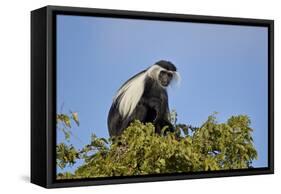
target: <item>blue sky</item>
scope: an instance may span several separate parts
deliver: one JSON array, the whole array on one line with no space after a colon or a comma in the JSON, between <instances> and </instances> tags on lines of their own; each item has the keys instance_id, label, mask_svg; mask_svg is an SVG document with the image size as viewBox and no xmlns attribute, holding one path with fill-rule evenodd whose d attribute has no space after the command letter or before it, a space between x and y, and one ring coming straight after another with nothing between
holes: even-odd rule
<instances>
[{"instance_id":1,"label":"blue sky","mask_svg":"<svg viewBox=\"0 0 281 194\"><path fill-rule=\"evenodd\" d=\"M181 22L154 21L78 16L72 16L58 15L57 20L57 110L66 112L70 110L78 112L81 125L73 128L73 132L83 141L72 139L73 145L79 148L90 141L90 136L93 132L100 137L108 137L107 124L107 115L114 95L118 88L130 77L161 59L168 60L174 63L177 67L182 79L179 87L169 89L169 101L170 109L177 109L179 123L188 123L198 127L215 111L219 113L217 117L219 122L225 122L231 115L246 114L251 118L255 146L258 152L258 160L254 161L254 167L267 167L268 143L268 108L267 104L268 100L267 37L267 28L263 27L215 24L205 24ZM79 162L73 167L64 169L73 171L81 162ZM60 142L63 138L62 134L58 133L57 141Z\"/></svg>"}]
</instances>

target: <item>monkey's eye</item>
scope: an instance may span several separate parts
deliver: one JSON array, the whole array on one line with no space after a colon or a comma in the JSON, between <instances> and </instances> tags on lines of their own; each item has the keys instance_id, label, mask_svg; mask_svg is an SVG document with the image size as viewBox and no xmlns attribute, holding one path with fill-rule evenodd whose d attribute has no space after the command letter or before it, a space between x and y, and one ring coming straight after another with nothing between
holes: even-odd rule
<instances>
[{"instance_id":1,"label":"monkey's eye","mask_svg":"<svg viewBox=\"0 0 281 194\"><path fill-rule=\"evenodd\" d=\"M160 76L164 76L168 73L166 71L160 71Z\"/></svg>"},{"instance_id":2,"label":"monkey's eye","mask_svg":"<svg viewBox=\"0 0 281 194\"><path fill-rule=\"evenodd\" d=\"M173 76L173 74L171 73L167 73L169 78L172 78Z\"/></svg>"}]
</instances>

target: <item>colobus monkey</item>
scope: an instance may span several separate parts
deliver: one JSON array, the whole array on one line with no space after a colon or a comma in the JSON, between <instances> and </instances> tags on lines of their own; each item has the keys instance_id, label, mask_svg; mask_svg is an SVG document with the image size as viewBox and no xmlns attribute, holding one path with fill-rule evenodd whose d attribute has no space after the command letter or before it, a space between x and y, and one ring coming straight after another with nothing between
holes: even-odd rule
<instances>
[{"instance_id":1,"label":"colobus monkey","mask_svg":"<svg viewBox=\"0 0 281 194\"><path fill-rule=\"evenodd\" d=\"M163 127L168 126L169 131L174 131L173 125L169 122L169 114L168 97L166 89L171 82L179 80L179 75L175 66L175 65L168 61L160 60L153 65L137 74L124 83L118 91L114 99L108 115L108 127L110 136L118 136L122 134L123 130L127 128L132 121L138 120L144 123L149 122L153 123L155 127L155 132L160 134Z\"/></svg>"}]
</instances>

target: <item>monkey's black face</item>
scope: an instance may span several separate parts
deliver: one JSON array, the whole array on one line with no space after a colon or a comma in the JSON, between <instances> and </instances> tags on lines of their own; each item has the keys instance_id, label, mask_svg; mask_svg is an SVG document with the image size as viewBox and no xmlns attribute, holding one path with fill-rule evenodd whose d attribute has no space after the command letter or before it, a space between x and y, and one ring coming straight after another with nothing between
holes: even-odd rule
<instances>
[{"instance_id":1,"label":"monkey's black face","mask_svg":"<svg viewBox=\"0 0 281 194\"><path fill-rule=\"evenodd\" d=\"M167 87L170 83L173 78L173 74L169 72L165 71L160 71L159 76L158 78L161 85L165 87Z\"/></svg>"}]
</instances>

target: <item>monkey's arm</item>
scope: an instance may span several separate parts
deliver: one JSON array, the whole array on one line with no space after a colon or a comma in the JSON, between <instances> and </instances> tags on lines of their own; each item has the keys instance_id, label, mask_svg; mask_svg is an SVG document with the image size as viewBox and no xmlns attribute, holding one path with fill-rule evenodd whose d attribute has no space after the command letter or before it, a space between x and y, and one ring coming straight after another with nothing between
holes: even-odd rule
<instances>
[{"instance_id":1,"label":"monkey's arm","mask_svg":"<svg viewBox=\"0 0 281 194\"><path fill-rule=\"evenodd\" d=\"M160 134L163 127L168 126L168 130L173 132L174 130L174 128L172 124L170 123L169 118L169 110L168 106L167 99L159 98L151 98L149 101L148 105L156 111L156 116L154 120L154 123L156 132Z\"/></svg>"},{"instance_id":2,"label":"monkey's arm","mask_svg":"<svg viewBox=\"0 0 281 194\"><path fill-rule=\"evenodd\" d=\"M141 100L141 103L140 101L135 109L136 110L138 111L134 111L132 115L131 114L131 118L135 118L134 119L134 120L138 120L142 122L144 122L147 112L147 108L145 106ZM134 121L132 119L130 120Z\"/></svg>"},{"instance_id":3,"label":"monkey's arm","mask_svg":"<svg viewBox=\"0 0 281 194\"><path fill-rule=\"evenodd\" d=\"M163 101L161 99L154 97L152 98L150 98L147 103L149 108L154 109L156 113L156 116L154 120L159 119L157 118L162 118L166 115L164 113L165 109Z\"/></svg>"}]
</instances>

